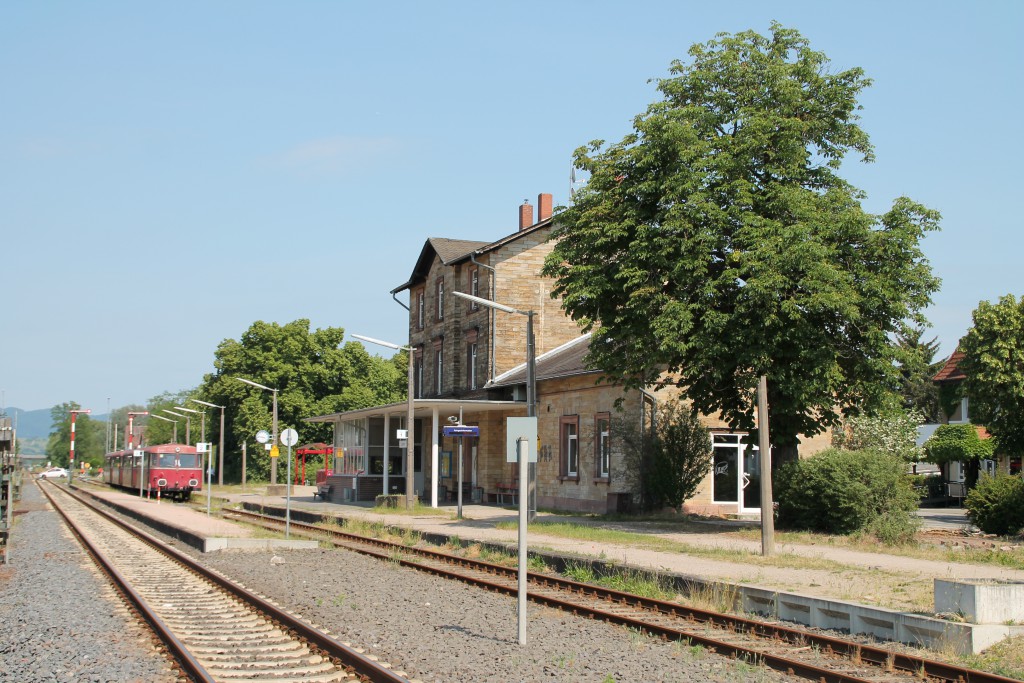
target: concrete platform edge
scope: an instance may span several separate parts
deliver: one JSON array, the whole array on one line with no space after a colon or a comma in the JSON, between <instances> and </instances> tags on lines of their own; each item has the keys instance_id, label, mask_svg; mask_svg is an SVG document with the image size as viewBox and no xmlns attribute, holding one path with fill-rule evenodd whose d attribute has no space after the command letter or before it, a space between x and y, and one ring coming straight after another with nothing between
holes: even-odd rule
<instances>
[{"instance_id":1,"label":"concrete platform edge","mask_svg":"<svg viewBox=\"0 0 1024 683\"><path fill-rule=\"evenodd\" d=\"M164 534L172 537L193 548L202 552L206 552L205 548L207 539L182 528L153 519L127 507L105 498L93 494L86 489L75 487L76 491L99 503Z\"/></svg>"},{"instance_id":2,"label":"concrete platform edge","mask_svg":"<svg viewBox=\"0 0 1024 683\"><path fill-rule=\"evenodd\" d=\"M209 552L233 549L257 550L270 549L314 549L318 547L320 542L313 540L250 538L211 537L205 539L203 552Z\"/></svg>"},{"instance_id":3,"label":"concrete platform edge","mask_svg":"<svg viewBox=\"0 0 1024 683\"><path fill-rule=\"evenodd\" d=\"M606 576L626 572L648 575L654 574L682 591L709 591L730 596L737 611L814 627L841 630L856 634L868 635L882 641L898 642L938 651L951 651L961 654L976 654L1010 636L1024 634L1024 626L996 624L975 624L959 622L825 598L777 591L752 585L725 583L673 572L653 572L646 568L608 562L586 556L574 556L530 550L529 555L542 558L558 572L573 564L587 564L597 575ZM337 518L344 520L344 516L291 509L291 519L310 523ZM244 509L284 518L285 509L274 505L242 502ZM516 552L515 544L477 541L459 537L461 544L472 543L507 552ZM454 537L435 533L420 533L429 543L440 545L454 541Z\"/></svg>"}]
</instances>

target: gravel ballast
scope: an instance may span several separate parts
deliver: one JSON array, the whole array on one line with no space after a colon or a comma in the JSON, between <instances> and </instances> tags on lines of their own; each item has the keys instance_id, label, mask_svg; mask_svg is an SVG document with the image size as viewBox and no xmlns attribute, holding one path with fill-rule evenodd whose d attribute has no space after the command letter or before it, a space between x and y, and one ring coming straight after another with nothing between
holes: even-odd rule
<instances>
[{"instance_id":1,"label":"gravel ballast","mask_svg":"<svg viewBox=\"0 0 1024 683\"><path fill-rule=\"evenodd\" d=\"M10 539L10 563L0 567L0 681L24 683L75 682L97 683L143 681L157 683L175 680L167 660L156 651L147 632L135 623L106 580L80 547L57 514L46 503L36 484L26 478L22 487L22 500L15 505L16 515Z\"/></svg>"},{"instance_id":2,"label":"gravel ballast","mask_svg":"<svg viewBox=\"0 0 1024 683\"><path fill-rule=\"evenodd\" d=\"M232 550L201 554L174 542L178 548L349 643L386 662L412 679L427 683L539 681L623 682L664 681L780 681L785 678L773 671L718 656L698 646L664 642L621 627L575 617L533 604L528 605L527 645L519 646L515 597L494 594L345 551L331 549L259 551ZM14 535L13 567L5 573L3 609L0 613L0 681L167 681L167 666L112 599L94 599L111 591L100 587L93 571L87 570L55 513L47 509L22 514ZM42 497L34 486L26 486L24 505ZM64 594L77 596L74 610L64 609ZM55 584L66 590L53 596ZM40 601L41 587L48 595Z\"/></svg>"},{"instance_id":3,"label":"gravel ballast","mask_svg":"<svg viewBox=\"0 0 1024 683\"><path fill-rule=\"evenodd\" d=\"M257 591L273 598L313 623L330 630L341 640L360 646L413 678L432 683L467 681L592 681L601 682L676 681L761 681L784 680L775 672L711 654L702 648L666 642L620 627L580 618L534 604L528 605L527 643L519 646L515 597L493 594L385 562L342 551L320 549L304 551L224 551L203 556L203 561Z\"/></svg>"}]
</instances>

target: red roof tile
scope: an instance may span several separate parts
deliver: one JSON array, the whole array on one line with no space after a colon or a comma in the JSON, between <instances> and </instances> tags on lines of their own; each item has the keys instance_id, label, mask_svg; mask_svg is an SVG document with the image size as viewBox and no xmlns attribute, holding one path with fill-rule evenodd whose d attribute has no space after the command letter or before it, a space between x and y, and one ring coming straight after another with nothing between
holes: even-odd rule
<instances>
[{"instance_id":1,"label":"red roof tile","mask_svg":"<svg viewBox=\"0 0 1024 683\"><path fill-rule=\"evenodd\" d=\"M958 348L949 358L933 379L936 382L958 381L966 379L966 375L961 371L958 364L963 360L965 354Z\"/></svg>"}]
</instances>

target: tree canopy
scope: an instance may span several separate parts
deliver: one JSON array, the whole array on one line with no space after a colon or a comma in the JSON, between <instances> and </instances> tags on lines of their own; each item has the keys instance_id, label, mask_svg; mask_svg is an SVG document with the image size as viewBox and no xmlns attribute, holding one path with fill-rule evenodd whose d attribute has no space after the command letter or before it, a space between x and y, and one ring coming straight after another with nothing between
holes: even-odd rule
<instances>
[{"instance_id":1,"label":"tree canopy","mask_svg":"<svg viewBox=\"0 0 1024 683\"><path fill-rule=\"evenodd\" d=\"M969 400L972 421L983 424L996 439L1001 450L1015 455L1024 453L1024 296L1019 301L1009 293L994 304L983 300L973 314L973 325L960 343L960 350L965 354L959 365L966 376L964 389Z\"/></svg>"},{"instance_id":2,"label":"tree canopy","mask_svg":"<svg viewBox=\"0 0 1024 683\"><path fill-rule=\"evenodd\" d=\"M929 341L923 340L924 327L917 326L898 333L896 337L897 351L902 355L898 360L900 374L898 391L905 409L920 414L925 422L933 424L940 422L941 415L939 389L933 378L943 365L943 360L935 361L935 355L939 347L936 336Z\"/></svg>"},{"instance_id":3,"label":"tree canopy","mask_svg":"<svg viewBox=\"0 0 1024 683\"><path fill-rule=\"evenodd\" d=\"M227 338L217 347L214 363L215 371L206 375L202 383L191 396L226 408L225 451L237 453L243 440L254 444L254 436L258 430L271 430L273 393L248 386L236 378L244 378L278 390L278 431L291 427L298 431L300 442L333 441L329 425L305 423L303 418L404 400L407 385L406 358L403 352L388 360L370 355L359 342L343 343L344 329L332 327L310 331L310 320L300 319L285 325L256 321L236 340ZM271 468L264 449L250 449L247 468L250 479L266 478ZM216 427L206 429L211 441L218 437L220 417L216 415ZM237 473L240 464L234 458L226 460L225 468Z\"/></svg>"},{"instance_id":4,"label":"tree canopy","mask_svg":"<svg viewBox=\"0 0 1024 683\"><path fill-rule=\"evenodd\" d=\"M991 458L994 451L995 443L994 439L981 439L974 424L945 424L938 427L924 445L927 461L939 464L955 461L975 461L985 458Z\"/></svg>"},{"instance_id":5,"label":"tree canopy","mask_svg":"<svg viewBox=\"0 0 1024 683\"><path fill-rule=\"evenodd\" d=\"M553 292L569 315L594 334L588 362L625 386L677 384L699 412L722 415L735 430L754 431L756 378L767 374L773 443L784 457L795 457L799 434L816 434L836 425L841 414L872 406L897 384L898 362L892 336L925 321L921 312L939 285L918 245L926 232L937 228L939 214L907 198L898 198L884 215L868 214L861 205L864 194L837 175L842 159L851 151L871 162L873 153L867 134L858 126L858 94L871 83L859 67L830 74L825 54L815 51L797 31L774 23L769 38L749 30L691 47L689 63L673 62L670 77L657 81L662 98L634 119L634 131L610 146L598 140L575 151L574 164L589 173L589 180L559 217L553 236L557 241L542 271L556 280Z\"/></svg>"}]
</instances>

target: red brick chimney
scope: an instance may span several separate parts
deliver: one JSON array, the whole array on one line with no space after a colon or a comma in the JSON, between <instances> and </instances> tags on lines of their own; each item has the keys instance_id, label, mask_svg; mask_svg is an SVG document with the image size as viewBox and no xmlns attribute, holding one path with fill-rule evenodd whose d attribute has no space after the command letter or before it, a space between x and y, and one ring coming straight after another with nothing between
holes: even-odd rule
<instances>
[{"instance_id":1,"label":"red brick chimney","mask_svg":"<svg viewBox=\"0 0 1024 683\"><path fill-rule=\"evenodd\" d=\"M524 200L523 204L519 208L519 230L523 230L533 225L533 206L529 204L528 200Z\"/></svg>"},{"instance_id":2,"label":"red brick chimney","mask_svg":"<svg viewBox=\"0 0 1024 683\"><path fill-rule=\"evenodd\" d=\"M553 199L552 194L548 193L542 193L538 195L538 214L537 221L541 222L549 219L552 215L553 205L552 207Z\"/></svg>"}]
</instances>

